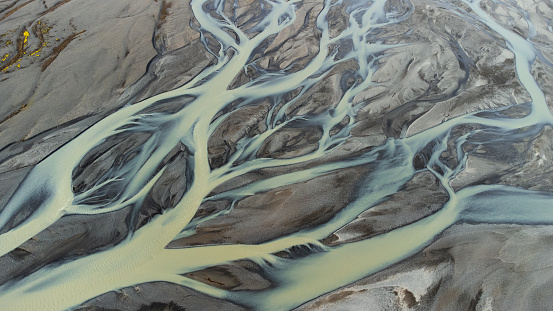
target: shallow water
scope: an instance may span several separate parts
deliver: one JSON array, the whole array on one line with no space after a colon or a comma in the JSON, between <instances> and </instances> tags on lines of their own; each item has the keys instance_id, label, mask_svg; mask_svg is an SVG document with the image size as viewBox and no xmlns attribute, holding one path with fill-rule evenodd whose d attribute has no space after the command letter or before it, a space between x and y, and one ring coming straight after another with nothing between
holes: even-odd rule
<instances>
[{"instance_id":1,"label":"shallow water","mask_svg":"<svg viewBox=\"0 0 553 311\"><path fill-rule=\"evenodd\" d=\"M448 3L458 16L480 23L501 38L515 57L516 77L531 97L529 113L519 118L473 112L468 112L413 135L390 138L380 146L363 150L353 156L309 166L214 193L214 189L236 178L263 169L298 165L331 156L351 137L359 110L372 103L354 101L356 95L377 84L372 78L384 53L404 47L409 43L390 44L371 40L376 30L402 23L413 14L413 4L407 1L401 3L409 9L400 12L383 0L361 3L327 1L315 20L319 33L318 51L301 70L265 72L234 89L229 87L237 75L256 65L253 58L258 47L293 24L302 1L273 1L255 27L245 33L224 11L225 1L214 1L214 12L205 12L205 0L192 0L191 6L202 33L217 39L219 50L211 50L217 61L190 81L175 89L123 107L95 124L35 166L0 213L0 224L5 230L0 236L0 253L4 256L64 216L73 214L90 215L129 209L136 215L148 194L165 172L164 159L179 144L188 154L183 172L187 177L186 191L173 207L154 217L116 245L95 253L44 267L26 277L8 282L0 287L0 304L3 310L62 310L74 308L92 298L107 292L147 282L164 281L182 285L210 295L260 310L288 310L314 298L395 264L422 250L447 228L460 221L478 223L552 224L550 205L551 194L503 185L470 185L460 190L452 189L451 182L464 170L468 155L465 145L486 145L524 129L535 128L528 136L553 123L545 96L531 71L539 55L533 42L498 24L480 5L480 1L462 1L472 12L468 13L456 2ZM165 248L172 241L194 234L194 228L206 221L225 216L227 211L192 220L202 202L226 199L235 202L251 195L302 182L342 169L356 167L371 168L357 187L355 197L326 223L259 244L212 245L183 248ZM414 167L414 157L430 147L425 169L433 173L450 198L439 211L409 224L370 238L333 247L323 245L320 241L354 220L360 214L397 192L421 170ZM249 137L242 137L226 163L214 168L209 163L208 141L219 125L237 109L258 103L268 99L271 106L265 121L266 131ZM112 136L148 132L148 138L136 150L136 156L118 166L113 166L83 192L73 191L74 172L89 153ZM232 291L213 287L185 277L186 273L240 259L250 259L262 267L275 286L261 291ZM355 61L354 83L347 84L338 101L329 103L320 114L288 117L286 111L301 96L338 66L349 61ZM288 158L259 157L259 152L271 135L288 126L318 128L321 133L315 148L306 154ZM350 6L348 26L336 35L331 35L328 15L333 6ZM147 112L161 102L190 95L192 100L175 112ZM301 245L307 246L311 254L299 258L285 259L274 254ZM31 199L36 205L32 214L21 223L14 220ZM452 166L441 158L452 142L456 153L456 164ZM479 126L459 137L453 137L453 129L466 124ZM100 200L94 198L110 187L117 190L118 196ZM298 89L300 94L279 105L283 95ZM475 138L482 133L492 133L484 140ZM204 47L211 49L210 41L203 36ZM345 52L336 48L336 44L351 48ZM489 112L501 111L492 107Z\"/></svg>"}]
</instances>

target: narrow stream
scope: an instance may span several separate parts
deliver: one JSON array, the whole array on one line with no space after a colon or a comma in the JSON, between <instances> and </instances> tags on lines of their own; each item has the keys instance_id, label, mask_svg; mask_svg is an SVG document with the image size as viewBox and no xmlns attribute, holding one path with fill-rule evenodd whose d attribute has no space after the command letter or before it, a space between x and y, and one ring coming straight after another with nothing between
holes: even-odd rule
<instances>
[{"instance_id":1,"label":"narrow stream","mask_svg":"<svg viewBox=\"0 0 553 311\"><path fill-rule=\"evenodd\" d=\"M519 118L468 113L411 136L388 140L382 145L355 157L323 164L258 181L210 196L213 189L232 179L260 169L301 164L329 155L347 140L356 122L356 114L362 107L354 103L354 97L374 84L372 77L377 69L377 59L385 52L403 45L389 45L370 41L374 30L400 23L408 18L413 9L400 14L389 12L386 0L352 4L349 23L342 32L332 37L327 17L331 8L343 2L326 0L315 22L320 34L318 51L304 68L295 72L266 73L234 89L227 88L237 75L251 65L256 48L265 40L289 27L295 21L297 7L301 1L271 1L270 10L258 23L255 36L248 35L223 14L225 1L215 1L215 15L205 11L206 0L192 0L191 7L203 33L212 35L220 44L220 51L212 51L218 62L181 87L124 107L100 121L35 166L0 213L0 225L5 230L0 236L0 255L5 255L64 216L72 214L88 215L113 212L130 206L138 208L164 171L163 160L177 145L182 144L190 155L188 160L190 181L186 193L174 207L155 217L114 247L60 264L47 266L24 278L0 286L0 305L3 310L67 310L103 293L146 282L165 281L183 285L202 292L260 310L288 310L314 298L390 266L419 252L447 228L459 221L529 224L552 224L553 218L550 208L551 195L502 185L474 185L455 191L450 184L464 169L468 156L462 148L484 129L492 129L496 135L508 135L520 129L553 126L553 120L544 95L531 70L538 56L533 42L501 26L482 9L479 1L462 0L472 11L470 15L503 39L515 56L516 76L531 97L531 113ZM223 217L224 213L191 222L202 201L219 199L238 200L254 194L312 179L339 170L368 164L372 170L363 179L356 198L329 221L315 228L298 232L258 245L219 245L173 249L165 248L173 240L193 233L195 226L214 217ZM217 168L210 168L207 141L220 123L236 109L264 99L273 99L297 89L306 92L338 65L352 60L357 63L356 82L346 90L341 98L316 117L309 116L288 118L284 112L294 99L280 106L274 101L267 120L267 132L242 140L228 162ZM415 155L429 146L434 146L426 165L447 192L449 200L438 212L410 224L371 238L334 247L323 246L320 241L352 221L360 214L400 190L418 171L412 166ZM115 134L151 132L151 136L141 145L138 156L109 172L87 191L75 194L72 188L72 173L91 150ZM275 283L276 287L261 291L226 291L186 278L182 274L240 259L250 259L260 264ZM293 122L298 127L318 127L322 133L316 149L307 154L286 159L256 157L267 137ZM450 167L439 156L446 150L453 128L464 124L479 124L479 128L455 140L458 166ZM176 113L146 112L150 108L163 101L185 96L194 99ZM298 245L308 246L314 253L298 259L283 259L273 254ZM111 185L121 190L117 197L108 202L88 203L95 193ZM18 213L28 202L40 202L27 219L11 228ZM350 42L351 50L337 58L338 51L330 47ZM345 119L349 121L335 133L330 131Z\"/></svg>"}]
</instances>

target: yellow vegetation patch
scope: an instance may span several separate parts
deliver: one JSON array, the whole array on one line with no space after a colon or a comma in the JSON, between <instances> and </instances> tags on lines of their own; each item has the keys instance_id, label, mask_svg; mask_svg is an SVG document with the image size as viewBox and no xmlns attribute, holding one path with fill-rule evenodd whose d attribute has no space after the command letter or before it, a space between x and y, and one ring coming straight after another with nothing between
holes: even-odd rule
<instances>
[{"instance_id":1,"label":"yellow vegetation patch","mask_svg":"<svg viewBox=\"0 0 553 311\"><path fill-rule=\"evenodd\" d=\"M3 63L0 67L0 71L7 72L7 71L11 66L20 61L20 60L26 53L26 46L27 46L26 42L29 35L28 31L24 28L23 28L20 33L18 39L17 37L16 51L15 55L9 59L6 59L5 63Z\"/></svg>"},{"instance_id":2,"label":"yellow vegetation patch","mask_svg":"<svg viewBox=\"0 0 553 311\"><path fill-rule=\"evenodd\" d=\"M24 38L24 42L22 43L27 44L28 39L29 35L29 32L25 30L23 34Z\"/></svg>"}]
</instances>

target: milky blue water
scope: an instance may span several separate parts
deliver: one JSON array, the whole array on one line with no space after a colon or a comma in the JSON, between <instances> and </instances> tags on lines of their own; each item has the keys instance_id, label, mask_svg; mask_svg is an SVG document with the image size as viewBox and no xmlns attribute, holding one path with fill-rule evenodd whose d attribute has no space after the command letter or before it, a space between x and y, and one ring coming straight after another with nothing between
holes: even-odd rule
<instances>
[{"instance_id":1,"label":"milky blue water","mask_svg":"<svg viewBox=\"0 0 553 311\"><path fill-rule=\"evenodd\" d=\"M248 34L223 13L224 1L215 1L213 15L205 11L205 0L192 0L191 5L203 35L209 33L221 44L218 51L211 51L218 61L183 86L122 108L97 123L35 166L0 213L0 226L7 227L31 198L37 198L35 211L23 222L0 236L0 255L8 253L65 215L109 213L129 206L138 208L166 169L158 167L176 145L182 144L191 155L188 161L191 181L186 193L174 207L155 217L118 245L100 252L58 265L48 266L22 279L0 286L0 305L3 310L65 310L106 292L146 282L165 281L183 285L202 292L261 310L287 310L325 293L383 269L420 251L449 226L460 221L495 223L548 224L553 222L551 195L502 185L474 185L455 192L450 182L463 171L468 157L463 146L475 142L474 135L490 130L489 141L478 140L478 145L492 144L495 136L507 136L523 128L540 129L553 122L545 97L530 69L538 56L532 41L505 28L488 15L477 0L448 3L456 13L466 19L480 22L502 39L515 56L516 76L531 97L529 113L523 117L511 118L495 114L469 113L446 121L415 135L388 140L382 145L355 157L314 166L261 180L211 196L212 189L230 180L258 169L302 164L330 154L346 142L355 123L358 110L371 103L354 103L354 96L374 85L372 78L382 53L404 45L387 45L370 40L374 30L400 23L409 18L414 6L406 2L411 9L401 13L391 10L384 0L351 3L349 25L337 35L331 36L327 16L331 7L343 3L326 1L315 22L320 33L318 53L300 70L291 73L284 70L266 73L232 90L228 87L237 74L256 64L252 56L263 41L284 30L294 22L300 1L275 1L266 6L266 13ZM165 248L171 241L194 233L195 226L204 221L226 215L226 211L192 221L200 204L207 200L225 199L234 201L282 186L300 183L336 170L370 164L371 169L360 185L358 195L327 223L258 245L220 245L174 249ZM425 165L447 192L449 200L438 212L410 224L375 237L334 247L323 246L320 241L353 220L360 214L400 190L417 172L413 166L414 155L430 147L432 152ZM227 163L214 169L209 166L207 140L232 111L227 108L238 101L234 109L267 99L273 104L266 119L267 131L241 140ZM110 137L129 132L147 132L152 133L141 146L137 156L108 172L86 191L75 194L72 188L72 172L90 151ZM181 274L239 259L250 259L260 264L276 286L263 291L226 291L186 278ZM287 117L285 110L340 63L354 60L358 65L355 84L348 87L337 102L329 103L324 112L316 116ZM255 157L269 136L292 123L296 126L317 127L323 132L316 147L311 153L287 159ZM164 100L177 98L186 95L194 99L176 113L143 112ZM314 254L291 260L272 255L297 245L307 245ZM88 203L97 191L117 184L120 194L108 202ZM457 152L456 167L450 167L441 157L452 138ZM478 128L459 137L452 137L452 128L464 124L478 124ZM301 88L300 94L283 105L278 105L279 96ZM348 42L352 48L338 58L337 51L329 48L335 44ZM344 120L348 120L336 134L330 131ZM472 10L454 9L462 3ZM208 48L207 38L201 37Z\"/></svg>"}]
</instances>

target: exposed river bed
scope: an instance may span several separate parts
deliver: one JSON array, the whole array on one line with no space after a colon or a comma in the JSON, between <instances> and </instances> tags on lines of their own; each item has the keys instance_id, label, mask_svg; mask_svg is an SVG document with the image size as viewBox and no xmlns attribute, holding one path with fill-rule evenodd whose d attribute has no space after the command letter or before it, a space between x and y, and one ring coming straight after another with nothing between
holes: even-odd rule
<instances>
[{"instance_id":1,"label":"exposed river bed","mask_svg":"<svg viewBox=\"0 0 553 311\"><path fill-rule=\"evenodd\" d=\"M118 1L114 4L68 0L59 2L5 1L0 8L0 66L0 196L0 305L2 310L145 310L149 307L194 310L319 310L465 310L544 310L553 305L548 289L553 285L552 237L553 211L553 116L551 112L553 85L553 1L446 0L300 1Z\"/></svg>"}]
</instances>

